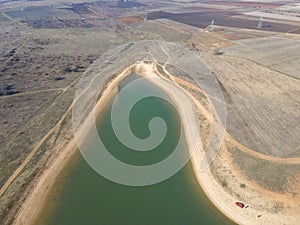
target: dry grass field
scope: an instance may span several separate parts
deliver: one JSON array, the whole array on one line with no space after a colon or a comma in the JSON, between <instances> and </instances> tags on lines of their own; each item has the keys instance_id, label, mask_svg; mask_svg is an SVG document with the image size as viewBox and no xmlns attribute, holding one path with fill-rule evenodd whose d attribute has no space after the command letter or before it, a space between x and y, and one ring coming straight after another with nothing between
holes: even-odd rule
<instances>
[{"instance_id":1,"label":"dry grass field","mask_svg":"<svg viewBox=\"0 0 300 225\"><path fill-rule=\"evenodd\" d=\"M211 55L206 55L206 61L211 67L226 91L225 96L227 99L227 115L228 123L227 130L240 142L248 147L264 154L280 157L289 157L289 155L294 153L299 145L298 139L300 132L300 128L298 124L300 111L299 104L299 89L300 81L290 76L280 73L260 64L254 62L240 57L227 54L225 49L225 54L216 58Z\"/></svg>"}]
</instances>

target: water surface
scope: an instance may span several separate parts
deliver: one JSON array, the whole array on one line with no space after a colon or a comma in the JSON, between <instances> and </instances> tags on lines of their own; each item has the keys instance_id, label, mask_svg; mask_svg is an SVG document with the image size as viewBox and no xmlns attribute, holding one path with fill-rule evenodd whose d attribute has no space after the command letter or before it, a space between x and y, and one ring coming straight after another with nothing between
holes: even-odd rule
<instances>
[{"instance_id":1,"label":"water surface","mask_svg":"<svg viewBox=\"0 0 300 225\"><path fill-rule=\"evenodd\" d=\"M52 191L36 225L202 225L233 224L213 206L211 202L204 195L197 182L190 162L174 176L164 182L149 186L139 187L124 186L110 181L97 174L78 153L57 180L57 185ZM116 158L125 162L137 165L148 165L159 161L167 157L177 144L180 131L180 121L175 108L165 101L157 98L147 98L137 104L132 111L130 122L132 129L137 136L144 138L149 135L148 122L154 116L159 116L164 119L168 127L168 133L162 144L152 151L145 153L134 151L123 146L114 135L110 119L110 104L106 107L104 112L97 122L98 133L105 145ZM141 90L152 88L159 92L158 88L148 82L141 86ZM119 88L126 84L126 79ZM184 144L181 151L186 151Z\"/></svg>"}]
</instances>

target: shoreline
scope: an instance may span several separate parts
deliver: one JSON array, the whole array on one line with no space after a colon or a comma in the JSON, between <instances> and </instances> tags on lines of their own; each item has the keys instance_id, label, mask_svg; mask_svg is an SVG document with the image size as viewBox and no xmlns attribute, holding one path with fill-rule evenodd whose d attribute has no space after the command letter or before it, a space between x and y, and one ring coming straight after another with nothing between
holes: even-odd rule
<instances>
[{"instance_id":1,"label":"shoreline","mask_svg":"<svg viewBox=\"0 0 300 225\"><path fill-rule=\"evenodd\" d=\"M297 225L300 219L300 215L295 216L294 212L272 213L262 209L258 210L252 207L241 209L236 206L235 202L239 201L239 198L235 197L228 193L216 179L208 167L204 172L197 171L200 167L200 163L204 156L204 152L200 137L200 141L197 146L198 148L192 153L191 161L195 176L200 187L203 192L210 201L224 216L228 218L234 223L249 225L258 224L263 225L270 224L280 224ZM270 195L266 195L265 190L262 191L256 183L248 185L254 189L240 190L239 184L235 188L240 195L248 195L245 197L249 199L253 198L260 202L267 204L273 201L273 196L277 198L279 194L270 192ZM237 178L245 181L248 180L239 173L238 169L234 166L224 143L226 139L226 131L225 133L220 152L222 156L222 162L227 165L227 169L236 175ZM183 101L181 101L177 94L172 92L167 85L164 85L163 83L152 80L152 82L163 90L179 108L185 105ZM186 141L190 143L189 128L191 127L189 123L186 119L187 115L195 114L197 112L190 112L190 114L180 113L185 132L187 131L186 136ZM158 71L154 72L154 68L152 68L152 72L150 69L146 71L145 77L150 74L159 77L163 80L165 80ZM199 107L199 103L195 98L191 98L195 105ZM189 95L189 92L183 88L180 89ZM282 202L285 202L283 195L282 196ZM176 82L171 85L178 85ZM187 143L189 147L191 145ZM200 108L200 110L204 108Z\"/></svg>"},{"instance_id":2,"label":"shoreline","mask_svg":"<svg viewBox=\"0 0 300 225\"><path fill-rule=\"evenodd\" d=\"M241 224L273 224L279 224L278 222L282 222L281 224L285 224L283 220L287 219L281 214L274 216L274 214L267 215L267 213L263 212L263 217L258 219L256 216L258 212L254 209L240 209L234 205L236 199L234 198L222 188L221 184L218 183L209 168L201 174L198 170L199 165L204 152L202 145L199 143L199 148L194 153L191 158L192 165L197 182L205 195L220 212L235 223L236 220ZM65 146L62 151L51 157L50 164L34 182L33 187L18 213L13 223L15 225L19 225L32 224L39 216L51 189L56 182L59 175L78 150L75 137L63 146ZM140 64L138 63L124 69L112 79L107 80L104 86L104 89L93 110L88 116L83 126L80 127L80 132L85 133L94 121L96 116L101 115L102 107L109 99L113 90L123 78L130 74L133 69L138 70ZM178 107L182 110L180 114L186 137L187 144L190 145L192 136L189 134L190 128L188 116L184 113L185 104L178 99L176 99L176 92L175 94L170 90L166 84L160 83L151 78L150 74L164 80L164 79L154 72L153 68L144 70L146 63L140 72L137 72L162 89ZM288 224L296 224L298 218L291 218ZM225 151L223 145L221 152ZM196 114L194 111L192 114Z\"/></svg>"},{"instance_id":3,"label":"shoreline","mask_svg":"<svg viewBox=\"0 0 300 225\"><path fill-rule=\"evenodd\" d=\"M62 151L54 153L49 160L49 165L47 165L41 175L35 179L30 192L17 213L12 225L32 225L38 218L43 208L48 196L56 182L60 174L70 162L70 161L78 152L78 145L74 136L71 140L65 142ZM83 129L88 129L95 118L95 115L100 116L102 109L101 104L105 104L109 100L111 93L110 91L118 84L122 78L126 77L131 70L132 66L126 68L115 77L112 79L108 79L104 85L104 89L101 94L100 98L98 100L94 110L89 114L83 127L79 128L84 134L88 133ZM72 130L68 132L73 132L73 128Z\"/></svg>"}]
</instances>

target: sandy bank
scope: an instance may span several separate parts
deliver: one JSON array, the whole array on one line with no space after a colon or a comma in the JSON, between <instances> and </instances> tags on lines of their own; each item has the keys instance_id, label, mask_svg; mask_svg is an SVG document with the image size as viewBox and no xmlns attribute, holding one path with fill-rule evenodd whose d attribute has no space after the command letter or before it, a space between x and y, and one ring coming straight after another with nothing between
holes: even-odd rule
<instances>
[{"instance_id":1,"label":"sandy bank","mask_svg":"<svg viewBox=\"0 0 300 225\"><path fill-rule=\"evenodd\" d=\"M192 158L192 163L196 177L201 187L209 198L221 212L234 221L238 221L241 224L298 224L299 219L294 212L286 212L275 214L260 210L255 209L250 207L246 209L240 209L234 203L240 199L229 194L215 178L209 169L202 173L198 171L199 165L205 153L200 139L197 147L198 147ZM116 87L122 79L131 73L132 69L136 69L138 74L141 74L163 90L167 94L168 94L177 107L183 124L188 146L190 147L194 137L192 131L191 125L193 122L195 111L191 111L188 106L188 102L184 101L180 98L179 89L186 91L182 87L178 86L174 88L175 84L156 74L153 64L145 64L140 62L124 70L112 80L108 82L99 100L96 105L94 110L87 118L80 130L82 135L86 134L92 124L95 120L95 115L99 115L105 104L109 99L112 93L116 92ZM51 188L55 183L56 178L77 150L77 145L75 139L72 139L60 153L52 158L51 164L46 168L41 176L37 180L31 193L30 193L16 217L14 225L30 225L39 214ZM237 190L241 195L245 195L248 199L255 198L263 204L267 204L273 200L270 196L265 197L261 193L251 188L244 190ZM229 170L233 170L230 157L226 153L226 148L224 145L219 155L225 167ZM236 175L238 179L243 179L239 173L233 171ZM197 101L195 98L191 100ZM198 103L194 105L199 105L199 101ZM260 217L257 215L263 215Z\"/></svg>"},{"instance_id":2,"label":"sandy bank","mask_svg":"<svg viewBox=\"0 0 300 225\"><path fill-rule=\"evenodd\" d=\"M276 193L270 191L265 189L253 182L246 179L238 170L232 162L232 159L224 144L223 145L217 159L224 168L235 176L235 180L233 180L235 193L230 194L229 191L220 184L213 175L210 168L203 172L199 172L200 164L204 156L204 152L201 140L200 139L196 150L191 159L196 178L202 189L217 208L225 215L233 221L235 221L239 224L247 224L251 225L256 224L271 224L269 225L278 224L297 225L300 220L299 207L296 206L295 201L292 205L293 209L280 212L270 212L264 206L269 206L274 204L275 200L280 202L290 204L292 198ZM186 135L189 147L191 147L191 140L190 132L192 129L190 125L189 117L196 113L186 111L186 104L180 97L177 90L168 86L168 85L162 81L167 79L162 76L160 76L162 80L152 79L150 78L157 76L154 66L142 66L142 74L167 93L178 107ZM263 205L260 209L255 208L245 202L247 208L241 209L235 205L235 202L240 200L237 195L241 196L245 199L253 200L257 202L257 205ZM197 100L187 91L176 83L171 84L183 90L193 100L198 110L202 111L205 110ZM242 181L248 185L247 189L243 189L238 185ZM233 138L226 134L225 138L230 140ZM209 116L208 112L204 111L203 114ZM181 80L176 78L175 82L179 82Z\"/></svg>"},{"instance_id":3,"label":"sandy bank","mask_svg":"<svg viewBox=\"0 0 300 225\"><path fill-rule=\"evenodd\" d=\"M62 171L78 150L78 146L74 137L70 141L66 141L63 148L56 154L52 155L49 161L49 165L46 167L41 176L38 177L33 185L32 189L19 211L12 225L30 225L34 223L43 208L43 206L47 199L48 194L55 183L58 176ZM131 73L131 67L129 67L123 71L113 79L108 81L104 86L107 88L102 92L101 97L98 101L94 111L89 115L84 124L81 128L82 135L86 135L88 130L95 119L95 115L100 115L101 111L103 107L102 106L106 104L110 97L114 92L115 88L122 79Z\"/></svg>"}]
</instances>

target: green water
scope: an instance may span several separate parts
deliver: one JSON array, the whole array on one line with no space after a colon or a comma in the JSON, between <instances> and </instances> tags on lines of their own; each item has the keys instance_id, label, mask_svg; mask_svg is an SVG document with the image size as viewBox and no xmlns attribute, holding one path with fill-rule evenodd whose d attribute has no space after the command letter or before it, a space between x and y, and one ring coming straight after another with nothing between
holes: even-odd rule
<instances>
[{"instance_id":1,"label":"green water","mask_svg":"<svg viewBox=\"0 0 300 225\"><path fill-rule=\"evenodd\" d=\"M36 225L202 225L233 224L213 206L205 196L197 183L190 162L174 176L163 182L149 186L139 187L124 186L112 182L97 174L85 161L79 153L58 178L56 187L52 191ZM130 121L132 129L137 136L144 138L149 135L148 125L149 119L158 115L164 119L168 127L168 133L162 144L154 150L146 153L129 150L119 142L114 135L110 120L110 110L111 104L107 106L104 113L97 123L98 132L105 145L116 158L125 162L138 165L146 165L154 163L167 157L178 141L180 130L179 119L175 109L165 101L155 98L147 98L136 105L131 114ZM141 89L153 88L159 90L148 82ZM185 147L181 146L184 152Z\"/></svg>"}]
</instances>

